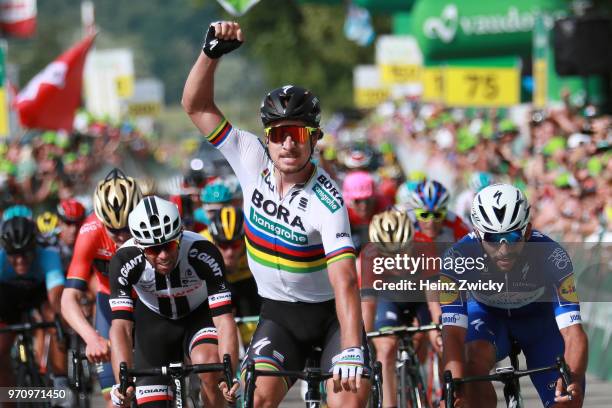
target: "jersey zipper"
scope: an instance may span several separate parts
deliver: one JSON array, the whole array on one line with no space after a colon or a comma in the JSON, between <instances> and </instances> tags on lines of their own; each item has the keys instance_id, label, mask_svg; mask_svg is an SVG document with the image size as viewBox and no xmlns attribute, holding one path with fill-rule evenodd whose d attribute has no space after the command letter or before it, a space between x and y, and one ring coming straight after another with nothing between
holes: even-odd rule
<instances>
[{"instance_id":1,"label":"jersey zipper","mask_svg":"<svg viewBox=\"0 0 612 408\"><path fill-rule=\"evenodd\" d=\"M177 308L174 299L171 294L172 288L171 284L170 277L169 275L165 275L166 284L168 293L168 295L170 302L171 309L173 316L177 316Z\"/></svg>"}]
</instances>

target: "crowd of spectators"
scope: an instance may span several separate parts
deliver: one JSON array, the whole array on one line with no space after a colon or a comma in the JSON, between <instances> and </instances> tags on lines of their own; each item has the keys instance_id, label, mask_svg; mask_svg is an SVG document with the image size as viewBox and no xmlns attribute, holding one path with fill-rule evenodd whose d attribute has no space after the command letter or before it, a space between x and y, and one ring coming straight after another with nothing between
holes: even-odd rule
<instances>
[{"instance_id":1,"label":"crowd of spectators","mask_svg":"<svg viewBox=\"0 0 612 408\"><path fill-rule=\"evenodd\" d=\"M573 108L569 103L541 110L519 107L507 110L485 109L452 109L439 105L404 101L383 104L374 112L356 124L334 129L336 136L346 133L365 137L375 146L390 140L397 151L398 160L405 173L416 170L423 171L428 177L438 179L448 186L455 200L463 190L469 189L468 180L476 172L489 172L494 182L510 182L525 191L532 205L532 221L535 227L563 242L610 241L612 222L612 149L612 116L599 114L592 105L582 109Z\"/></svg>"},{"instance_id":2,"label":"crowd of spectators","mask_svg":"<svg viewBox=\"0 0 612 408\"><path fill-rule=\"evenodd\" d=\"M0 207L4 208L16 204L23 204L34 209L36 213L49 209L54 209L60 199L73 198L80 195L89 197L97 180L92 180L93 175L105 166L121 167L125 160L152 160L154 155L153 147L148 138L128 123L114 125L102 120L97 120L82 112L75 123L81 122L72 133L49 131L28 131L23 134L0 141Z\"/></svg>"}]
</instances>

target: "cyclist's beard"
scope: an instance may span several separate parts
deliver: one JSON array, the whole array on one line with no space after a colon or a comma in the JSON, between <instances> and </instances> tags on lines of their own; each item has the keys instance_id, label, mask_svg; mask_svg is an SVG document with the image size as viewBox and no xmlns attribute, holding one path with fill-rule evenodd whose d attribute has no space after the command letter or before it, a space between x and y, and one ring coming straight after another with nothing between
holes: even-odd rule
<instances>
[{"instance_id":1,"label":"cyclist's beard","mask_svg":"<svg viewBox=\"0 0 612 408\"><path fill-rule=\"evenodd\" d=\"M497 251L493 256L493 260L498 268L503 271L507 271L512 269L516 264L518 260L520 255L519 251L515 249L511 250L507 250L502 253L501 251Z\"/></svg>"}]
</instances>

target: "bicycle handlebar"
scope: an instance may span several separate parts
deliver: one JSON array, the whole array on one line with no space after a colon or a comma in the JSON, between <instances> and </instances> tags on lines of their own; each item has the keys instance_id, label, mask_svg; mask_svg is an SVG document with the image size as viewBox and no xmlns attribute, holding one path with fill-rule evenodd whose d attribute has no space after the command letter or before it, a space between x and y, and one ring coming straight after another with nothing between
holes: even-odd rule
<instances>
[{"instance_id":1,"label":"bicycle handlebar","mask_svg":"<svg viewBox=\"0 0 612 408\"><path fill-rule=\"evenodd\" d=\"M555 364L550 366L524 370L515 370L512 366L503 371L488 375L474 376L459 378L453 378L451 373L448 369L444 373L444 392L446 401L452 401L448 404L452 407L454 399L454 387L465 383L485 381L495 381L505 383L524 376L547 371L559 371L565 388L571 383L571 378L568 366L562 356L558 356Z\"/></svg>"},{"instance_id":2,"label":"bicycle handlebar","mask_svg":"<svg viewBox=\"0 0 612 408\"><path fill-rule=\"evenodd\" d=\"M247 364L247 372L252 371L255 375L255 377L265 376L274 377L288 377L298 379L305 381L324 381L333 377L333 373L329 372L321 372L320 368L314 368L308 367L301 371L285 370L278 371L258 370L254 368L254 361L250 360ZM371 379L372 374L365 372L361 374L362 378Z\"/></svg>"},{"instance_id":3,"label":"bicycle handlebar","mask_svg":"<svg viewBox=\"0 0 612 408\"><path fill-rule=\"evenodd\" d=\"M233 372L231 362L231 358L229 354L225 354L223 358L223 363L199 364L189 365L181 363L172 363L166 366L142 369L128 369L126 362L121 362L119 375L120 379L120 391L123 395L131 383L130 378L135 377L160 376L185 377L192 373L201 373L223 371L225 380L230 388L233 380Z\"/></svg>"},{"instance_id":4,"label":"bicycle handlebar","mask_svg":"<svg viewBox=\"0 0 612 408\"><path fill-rule=\"evenodd\" d=\"M367 333L367 338L372 338L386 336L406 334L407 335L413 335L417 333L425 332L433 330L442 330L442 324L436 324L432 323L427 325L417 326L400 326L382 330Z\"/></svg>"},{"instance_id":5,"label":"bicycle handlebar","mask_svg":"<svg viewBox=\"0 0 612 408\"><path fill-rule=\"evenodd\" d=\"M15 333L21 333L30 332L38 329L42 329L55 328L57 332L57 337L59 342L63 342L64 338L64 331L59 316L55 314L54 320L50 322L46 322L23 323L11 325L1 328L0 329L0 334Z\"/></svg>"}]
</instances>

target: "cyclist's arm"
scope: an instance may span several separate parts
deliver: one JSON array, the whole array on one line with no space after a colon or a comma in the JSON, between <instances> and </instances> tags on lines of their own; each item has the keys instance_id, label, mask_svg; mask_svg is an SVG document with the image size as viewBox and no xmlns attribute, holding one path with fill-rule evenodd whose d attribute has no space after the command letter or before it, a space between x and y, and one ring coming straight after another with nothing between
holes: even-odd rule
<instances>
[{"instance_id":1,"label":"cyclist's arm","mask_svg":"<svg viewBox=\"0 0 612 408\"><path fill-rule=\"evenodd\" d=\"M212 242L203 240L193 242L189 254L189 262L193 267L199 277L205 281L208 293L208 302L212 318L218 333L219 351L220 358L226 353L231 355L233 365L238 362L238 337L236 324L233 317L231 295L228 284L225 278L225 268L222 255ZM201 254L205 254L210 257L205 263L202 259Z\"/></svg>"},{"instance_id":2,"label":"cyclist's arm","mask_svg":"<svg viewBox=\"0 0 612 408\"><path fill-rule=\"evenodd\" d=\"M64 288L63 286L56 286L51 289L47 291L47 298L50 305L54 313L61 314L61 302L62 292Z\"/></svg>"},{"instance_id":3,"label":"cyclist's arm","mask_svg":"<svg viewBox=\"0 0 612 408\"><path fill-rule=\"evenodd\" d=\"M65 281L61 259L59 251L50 248L46 248L41 252L42 260L42 264L45 269L45 283L47 291L47 295L49 303L55 313L61 313L61 299L62 291L65 285Z\"/></svg>"},{"instance_id":4,"label":"cyclist's arm","mask_svg":"<svg viewBox=\"0 0 612 408\"><path fill-rule=\"evenodd\" d=\"M450 370L454 378L464 376L464 369L465 337L468 329L462 327L449 325L444 325L442 330L443 352L443 364L444 370Z\"/></svg>"},{"instance_id":5,"label":"cyclist's arm","mask_svg":"<svg viewBox=\"0 0 612 408\"><path fill-rule=\"evenodd\" d=\"M97 338L98 334L84 315L80 303L81 297L84 296L84 292L78 289L66 287L61 295L61 314L68 323L79 335L88 344L92 339Z\"/></svg>"},{"instance_id":6,"label":"cyclist's arm","mask_svg":"<svg viewBox=\"0 0 612 408\"><path fill-rule=\"evenodd\" d=\"M224 354L230 354L233 367L234 369L237 365L239 360L238 357L238 337L236 324L232 313L226 313L217 316L213 316L213 322L217 330L218 335L219 353L220 358L222 359Z\"/></svg>"},{"instance_id":7,"label":"cyclist's arm","mask_svg":"<svg viewBox=\"0 0 612 408\"><path fill-rule=\"evenodd\" d=\"M119 367L122 362L126 362L129 368L133 366L132 361L133 338L132 337L134 322L129 320L119 319L113 318L109 334L111 345L111 358L113 370L116 382L119 383Z\"/></svg>"},{"instance_id":8,"label":"cyclist's arm","mask_svg":"<svg viewBox=\"0 0 612 408\"><path fill-rule=\"evenodd\" d=\"M588 344L588 339L581 324L576 324L560 330L562 336L565 344L565 352L564 357L569 367L572 378L572 382L582 383L584 381L587 364Z\"/></svg>"},{"instance_id":9,"label":"cyclist's arm","mask_svg":"<svg viewBox=\"0 0 612 408\"><path fill-rule=\"evenodd\" d=\"M91 274L94 252L90 246L95 245L95 240L91 239L90 235L80 232L77 238L72 259L68 271L66 285L61 298L61 309L63 317L68 323L88 344L99 336L83 313L80 303L81 298L88 289L88 282Z\"/></svg>"},{"instance_id":10,"label":"cyclist's arm","mask_svg":"<svg viewBox=\"0 0 612 408\"><path fill-rule=\"evenodd\" d=\"M215 129L224 118L214 101L214 75L220 59L211 59L204 54L204 52L200 52L198 59L192 68L185 84L181 102L184 109L192 121L203 135L207 135L213 132Z\"/></svg>"},{"instance_id":11,"label":"cyclist's arm","mask_svg":"<svg viewBox=\"0 0 612 408\"><path fill-rule=\"evenodd\" d=\"M576 379L571 379L575 382L581 383L584 378L587 362L587 358L588 340L582 326L582 322L579 299L577 293L573 271L573 266L569 254L560 246L555 244L553 254L556 254L557 261L553 262L554 266L552 269L556 277L561 278L554 278L554 296L553 300L555 303L554 312L557 325L564 340L565 346L565 352L564 356L572 374Z\"/></svg>"},{"instance_id":12,"label":"cyclist's arm","mask_svg":"<svg viewBox=\"0 0 612 408\"><path fill-rule=\"evenodd\" d=\"M376 313L377 302L375 297L362 297L361 305L362 311L363 320L365 329L366 332L370 332L374 330L374 325L375 321Z\"/></svg>"},{"instance_id":13,"label":"cyclist's arm","mask_svg":"<svg viewBox=\"0 0 612 408\"><path fill-rule=\"evenodd\" d=\"M132 282L138 280L144 268L143 255L134 247L119 250L112 259L109 266L109 280L111 288L111 292L109 300L112 316L112 322L109 334L111 346L111 360L114 374L117 382L119 382L119 366L121 362L126 362L128 367L132 367L132 357L133 341L132 330L134 325L133 321L134 301L131 296L132 292ZM139 259L139 261L125 276L120 273L125 263L135 259Z\"/></svg>"},{"instance_id":14,"label":"cyclist's arm","mask_svg":"<svg viewBox=\"0 0 612 408\"><path fill-rule=\"evenodd\" d=\"M361 346L362 319L359 292L354 257L348 257L328 264L329 279L334 291L337 316L340 324L341 332L341 348L345 348Z\"/></svg>"},{"instance_id":15,"label":"cyclist's arm","mask_svg":"<svg viewBox=\"0 0 612 408\"><path fill-rule=\"evenodd\" d=\"M455 272L451 269L444 268L441 272L440 280L449 285L448 290L438 292L439 301L441 309L441 319L443 327L442 333L443 351L443 364L444 370L451 370L453 377L464 377L464 368L465 338L468 326L467 296L465 292L459 290L459 284ZM445 253L444 258L462 256L455 246L450 249Z\"/></svg>"}]
</instances>

